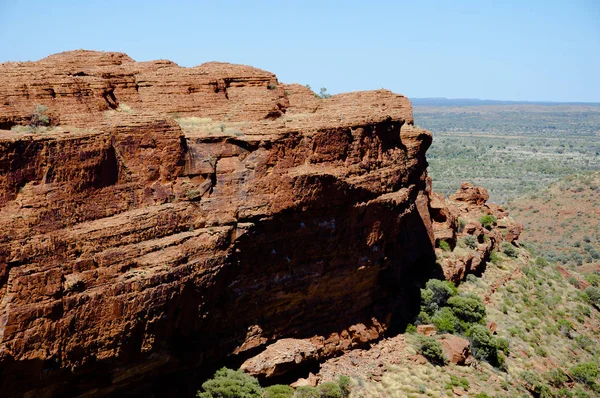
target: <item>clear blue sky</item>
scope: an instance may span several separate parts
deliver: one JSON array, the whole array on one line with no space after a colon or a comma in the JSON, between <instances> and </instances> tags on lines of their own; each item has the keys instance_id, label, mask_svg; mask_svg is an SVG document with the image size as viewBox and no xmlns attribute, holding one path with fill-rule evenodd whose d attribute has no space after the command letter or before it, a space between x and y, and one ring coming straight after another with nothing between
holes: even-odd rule
<instances>
[{"instance_id":1,"label":"clear blue sky","mask_svg":"<svg viewBox=\"0 0 600 398\"><path fill-rule=\"evenodd\" d=\"M124 1L67 0L38 1L0 0L0 62L36 60L53 53L80 48L125 52L138 61L165 58L184 66L192 66L213 60L247 64L275 72L281 81L309 84L315 89L325 86L333 93L356 90L385 88L413 97L478 98L512 100L579 101L600 102L600 0L539 0L355 1L259 1Z\"/></svg>"}]
</instances>

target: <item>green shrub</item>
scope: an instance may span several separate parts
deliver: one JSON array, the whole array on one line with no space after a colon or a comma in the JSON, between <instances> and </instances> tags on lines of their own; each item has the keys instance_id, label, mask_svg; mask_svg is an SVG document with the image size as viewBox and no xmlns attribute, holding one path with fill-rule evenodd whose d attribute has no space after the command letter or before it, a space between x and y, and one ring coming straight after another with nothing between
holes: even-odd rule
<instances>
[{"instance_id":1,"label":"green shrub","mask_svg":"<svg viewBox=\"0 0 600 398\"><path fill-rule=\"evenodd\" d=\"M510 354L509 353L509 342L507 339L498 337L496 338L495 339L495 344L497 349L501 351L506 355Z\"/></svg>"},{"instance_id":2,"label":"green shrub","mask_svg":"<svg viewBox=\"0 0 600 398\"><path fill-rule=\"evenodd\" d=\"M333 96L327 92L327 88L323 87L320 90L320 94L319 92L318 97L322 98L323 99L330 98Z\"/></svg>"},{"instance_id":3,"label":"green shrub","mask_svg":"<svg viewBox=\"0 0 600 398\"><path fill-rule=\"evenodd\" d=\"M478 393L473 397L476 398L492 398L489 395L483 392L479 393Z\"/></svg>"},{"instance_id":4,"label":"green shrub","mask_svg":"<svg viewBox=\"0 0 600 398\"><path fill-rule=\"evenodd\" d=\"M42 105L38 104L33 112L29 117L29 127L32 131L36 131L40 127L49 125L50 121L49 117L45 114L48 109L47 107Z\"/></svg>"},{"instance_id":5,"label":"green shrub","mask_svg":"<svg viewBox=\"0 0 600 398\"><path fill-rule=\"evenodd\" d=\"M351 380L349 376L340 375L338 379L338 384L341 390L343 398L344 397L349 397L350 393Z\"/></svg>"},{"instance_id":6,"label":"green shrub","mask_svg":"<svg viewBox=\"0 0 600 398\"><path fill-rule=\"evenodd\" d=\"M592 286L588 286L585 290L586 295L588 296L591 303L595 306L600 308L600 287Z\"/></svg>"},{"instance_id":7,"label":"green shrub","mask_svg":"<svg viewBox=\"0 0 600 398\"><path fill-rule=\"evenodd\" d=\"M486 310L481 298L473 294L471 294L464 296L454 296L449 298L447 303L458 318L469 323L475 323L480 322L486 317Z\"/></svg>"},{"instance_id":8,"label":"green shrub","mask_svg":"<svg viewBox=\"0 0 600 398\"><path fill-rule=\"evenodd\" d=\"M431 337L425 337L421 339L420 344L418 348L418 352L426 358L433 364L444 365L447 363L447 359L444 354L442 346L440 342Z\"/></svg>"},{"instance_id":9,"label":"green shrub","mask_svg":"<svg viewBox=\"0 0 600 398\"><path fill-rule=\"evenodd\" d=\"M294 394L294 389L287 385L272 385L264 389L263 398L292 398Z\"/></svg>"},{"instance_id":10,"label":"green shrub","mask_svg":"<svg viewBox=\"0 0 600 398\"><path fill-rule=\"evenodd\" d=\"M451 282L432 279L426 283L425 289L421 289L421 299L422 311L424 311L430 315L433 315L437 310L445 305L449 299L457 294L457 289Z\"/></svg>"},{"instance_id":11,"label":"green shrub","mask_svg":"<svg viewBox=\"0 0 600 398\"><path fill-rule=\"evenodd\" d=\"M518 256L518 252L516 248L511 244L507 242L503 242L501 246L504 254L511 258L517 258Z\"/></svg>"},{"instance_id":12,"label":"green shrub","mask_svg":"<svg viewBox=\"0 0 600 398\"><path fill-rule=\"evenodd\" d=\"M452 386L461 387L465 390L468 390L470 386L468 379L467 379L463 377L459 377L455 375L450 375L450 383Z\"/></svg>"},{"instance_id":13,"label":"green shrub","mask_svg":"<svg viewBox=\"0 0 600 398\"><path fill-rule=\"evenodd\" d=\"M460 321L455 315L453 311L448 307L444 307L435 313L431 318L432 323L434 324L439 332L444 333L444 332L451 333L457 332L461 330L460 325Z\"/></svg>"},{"instance_id":14,"label":"green shrub","mask_svg":"<svg viewBox=\"0 0 600 398\"><path fill-rule=\"evenodd\" d=\"M556 397L561 398L571 398L573 397L573 393L567 388L560 388L560 389L556 391Z\"/></svg>"},{"instance_id":15,"label":"green shrub","mask_svg":"<svg viewBox=\"0 0 600 398\"><path fill-rule=\"evenodd\" d=\"M317 388L309 386L302 386L297 388L296 388L294 396L294 398L320 398L321 396L320 392Z\"/></svg>"},{"instance_id":16,"label":"green shrub","mask_svg":"<svg viewBox=\"0 0 600 398\"><path fill-rule=\"evenodd\" d=\"M584 363L578 364L570 368L570 372L574 379L579 382L589 386L594 385L599 375L598 365L594 362L588 362Z\"/></svg>"},{"instance_id":17,"label":"green shrub","mask_svg":"<svg viewBox=\"0 0 600 398\"><path fill-rule=\"evenodd\" d=\"M588 274L585 276L585 280L592 285L596 287L600 285L600 275L594 274Z\"/></svg>"},{"instance_id":18,"label":"green shrub","mask_svg":"<svg viewBox=\"0 0 600 398\"><path fill-rule=\"evenodd\" d=\"M466 245L466 246L472 249L476 249L478 245L478 243L476 237L472 235L469 235L464 238L464 241Z\"/></svg>"},{"instance_id":19,"label":"green shrub","mask_svg":"<svg viewBox=\"0 0 600 398\"><path fill-rule=\"evenodd\" d=\"M575 339L576 344L581 348L587 351L593 351L593 350L595 346L594 340L593 340L587 336L583 335L578 335Z\"/></svg>"},{"instance_id":20,"label":"green shrub","mask_svg":"<svg viewBox=\"0 0 600 398\"><path fill-rule=\"evenodd\" d=\"M549 263L545 258L541 257L537 257L535 261L535 264L540 267L545 267L549 265Z\"/></svg>"},{"instance_id":21,"label":"green shrub","mask_svg":"<svg viewBox=\"0 0 600 398\"><path fill-rule=\"evenodd\" d=\"M474 324L467 331L466 335L470 342L471 346L471 350L475 358L486 361L495 366L501 365L498 359L497 343L490 330L485 326L478 324Z\"/></svg>"},{"instance_id":22,"label":"green shrub","mask_svg":"<svg viewBox=\"0 0 600 398\"><path fill-rule=\"evenodd\" d=\"M546 379L548 379L551 385L557 388L558 388L564 385L568 380L568 378L566 374L562 369L559 368L551 370L544 375Z\"/></svg>"},{"instance_id":23,"label":"green shrub","mask_svg":"<svg viewBox=\"0 0 600 398\"><path fill-rule=\"evenodd\" d=\"M544 384L542 380L538 376L532 372L528 371L521 372L521 376L525 382L528 386L528 390L532 392L534 396L542 398L554 398L554 394L552 390L548 385Z\"/></svg>"},{"instance_id":24,"label":"green shrub","mask_svg":"<svg viewBox=\"0 0 600 398\"><path fill-rule=\"evenodd\" d=\"M567 280L571 285L577 288L581 287L580 286L579 280L575 277L574 276L570 276Z\"/></svg>"},{"instance_id":25,"label":"green shrub","mask_svg":"<svg viewBox=\"0 0 600 398\"><path fill-rule=\"evenodd\" d=\"M340 387L337 383L333 382L326 382L318 385L318 390L321 398L342 398L343 395Z\"/></svg>"},{"instance_id":26,"label":"green shrub","mask_svg":"<svg viewBox=\"0 0 600 398\"><path fill-rule=\"evenodd\" d=\"M543 357L547 357L547 352L543 347L539 346L537 346L536 348L535 346L535 351L536 355Z\"/></svg>"},{"instance_id":27,"label":"green shrub","mask_svg":"<svg viewBox=\"0 0 600 398\"><path fill-rule=\"evenodd\" d=\"M438 246L439 244L439 248L440 248L444 251L451 251L451 247L450 247L449 243L444 240L440 240Z\"/></svg>"},{"instance_id":28,"label":"green shrub","mask_svg":"<svg viewBox=\"0 0 600 398\"><path fill-rule=\"evenodd\" d=\"M431 317L426 311L422 310L418 315L415 322L418 325L424 324L428 324L432 323ZM416 327L415 330L416 332Z\"/></svg>"},{"instance_id":29,"label":"green shrub","mask_svg":"<svg viewBox=\"0 0 600 398\"><path fill-rule=\"evenodd\" d=\"M413 334L416 333L417 329L415 325L411 324L409 324L406 326L405 333L409 334Z\"/></svg>"},{"instance_id":30,"label":"green shrub","mask_svg":"<svg viewBox=\"0 0 600 398\"><path fill-rule=\"evenodd\" d=\"M573 324L568 320L563 318L564 319L559 319L557 322L558 329L565 335L569 337L571 336L571 332L574 328Z\"/></svg>"},{"instance_id":31,"label":"green shrub","mask_svg":"<svg viewBox=\"0 0 600 398\"><path fill-rule=\"evenodd\" d=\"M490 262L494 264L498 264L501 260L501 259L497 252L496 251L492 251L490 254Z\"/></svg>"},{"instance_id":32,"label":"green shrub","mask_svg":"<svg viewBox=\"0 0 600 398\"><path fill-rule=\"evenodd\" d=\"M198 392L196 396L200 398L260 398L262 395L262 389L255 378L241 371L236 371L226 368L222 368L216 372L212 379L208 380L202 384L203 392Z\"/></svg>"},{"instance_id":33,"label":"green shrub","mask_svg":"<svg viewBox=\"0 0 600 398\"><path fill-rule=\"evenodd\" d=\"M481 217L480 216L479 221L482 225L484 227L490 230L494 223L496 223L497 219L495 216L491 215L485 215Z\"/></svg>"}]
</instances>

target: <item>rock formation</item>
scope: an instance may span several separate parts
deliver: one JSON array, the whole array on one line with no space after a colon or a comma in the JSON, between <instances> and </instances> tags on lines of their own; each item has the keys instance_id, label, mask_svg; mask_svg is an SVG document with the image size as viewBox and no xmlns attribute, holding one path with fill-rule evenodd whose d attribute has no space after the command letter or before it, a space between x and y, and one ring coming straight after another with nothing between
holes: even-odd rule
<instances>
[{"instance_id":1,"label":"rock formation","mask_svg":"<svg viewBox=\"0 0 600 398\"><path fill-rule=\"evenodd\" d=\"M240 358L240 362L283 338L311 339L282 360L295 363L297 358L324 358L380 337L393 325L407 322L418 307L418 287L429 275L442 272L452 279L460 278L477 266L436 270L434 246L439 239L456 240L457 210L447 208L442 198L433 195L427 178L425 153L431 142L431 134L414 126L409 99L385 90L343 94L321 100L303 86L281 84L273 74L246 66L214 63L184 69L169 61L136 62L124 54L74 50L33 62L0 64L0 224L0 334L0 391L8 396L106 395L153 382L155 376L211 365L225 358ZM51 128L25 129L37 104L46 106ZM279 373L281 366L275 364L265 372Z\"/></svg>"}]
</instances>

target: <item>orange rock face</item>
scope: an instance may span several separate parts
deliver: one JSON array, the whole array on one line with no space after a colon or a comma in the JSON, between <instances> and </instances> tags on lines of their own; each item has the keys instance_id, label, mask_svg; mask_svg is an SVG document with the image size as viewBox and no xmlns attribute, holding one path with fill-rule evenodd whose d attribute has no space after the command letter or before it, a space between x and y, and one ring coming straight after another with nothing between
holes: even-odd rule
<instances>
[{"instance_id":1,"label":"orange rock face","mask_svg":"<svg viewBox=\"0 0 600 398\"><path fill-rule=\"evenodd\" d=\"M459 283L470 273L480 273L484 270L493 250L497 249L502 242L516 244L523 227L513 220L505 210L498 205L486 203L488 195L484 187L476 187L469 183L463 183L458 191L447 200L441 195L432 192L430 204L436 246L442 241L446 241L453 250L460 238L470 250L454 251L438 258L444 278ZM487 228L483 226L480 220L483 215L492 215L496 221Z\"/></svg>"},{"instance_id":2,"label":"orange rock face","mask_svg":"<svg viewBox=\"0 0 600 398\"><path fill-rule=\"evenodd\" d=\"M402 323L418 305L418 286L434 263L433 232L430 218L425 155L432 135L414 126L409 99L384 90L343 94L320 100L301 86L280 84L273 74L245 66L213 63L184 69L168 61L136 63L124 54L78 51L54 55L37 62L0 64L0 145L0 267L0 391L9 395L104 395L154 382L154 376L210 365L229 356L244 358L247 352L288 337L309 338L323 357L379 337L393 322ZM37 104L45 105L53 127L32 132L23 128Z\"/></svg>"},{"instance_id":3,"label":"orange rock face","mask_svg":"<svg viewBox=\"0 0 600 398\"><path fill-rule=\"evenodd\" d=\"M252 358L245 366L256 374L280 375L294 363L330 357L377 339L392 326L411 321L419 306L419 287L435 270L435 244L441 240L456 241L459 216L483 210L501 211L483 203L481 191L470 191L453 204L432 193L427 176L425 153L431 142L431 134L414 126L409 99L385 90L349 93L322 100L304 86L280 84L273 74L247 66L213 63L184 69L169 61L135 62L125 54L75 51L27 63L0 64L0 226L0 339L0 391L7 396L105 395L147 387L172 390L173 383L156 383L157 377L214 365L225 358L240 363L267 347L268 365ZM37 104L45 105L52 128L25 129ZM447 278L457 280L478 267L442 263ZM506 225L512 240L521 230ZM472 233L486 234L475 222ZM277 348L290 343L291 351Z\"/></svg>"}]
</instances>

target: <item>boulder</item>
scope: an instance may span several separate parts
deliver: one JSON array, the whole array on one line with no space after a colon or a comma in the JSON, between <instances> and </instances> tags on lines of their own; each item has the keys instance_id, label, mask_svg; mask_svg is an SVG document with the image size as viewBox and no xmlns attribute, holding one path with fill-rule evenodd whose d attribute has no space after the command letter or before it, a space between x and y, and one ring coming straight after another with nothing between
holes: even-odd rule
<instances>
[{"instance_id":1,"label":"boulder","mask_svg":"<svg viewBox=\"0 0 600 398\"><path fill-rule=\"evenodd\" d=\"M440 340L444 353L450 362L459 365L465 365L470 355L470 345L469 341L463 338L457 336L451 335L444 335Z\"/></svg>"},{"instance_id":2,"label":"boulder","mask_svg":"<svg viewBox=\"0 0 600 398\"><path fill-rule=\"evenodd\" d=\"M419 325L416 327L417 331L417 333L422 335L429 336L436 335L437 331L436 327L432 324L425 324L423 325Z\"/></svg>"}]
</instances>

